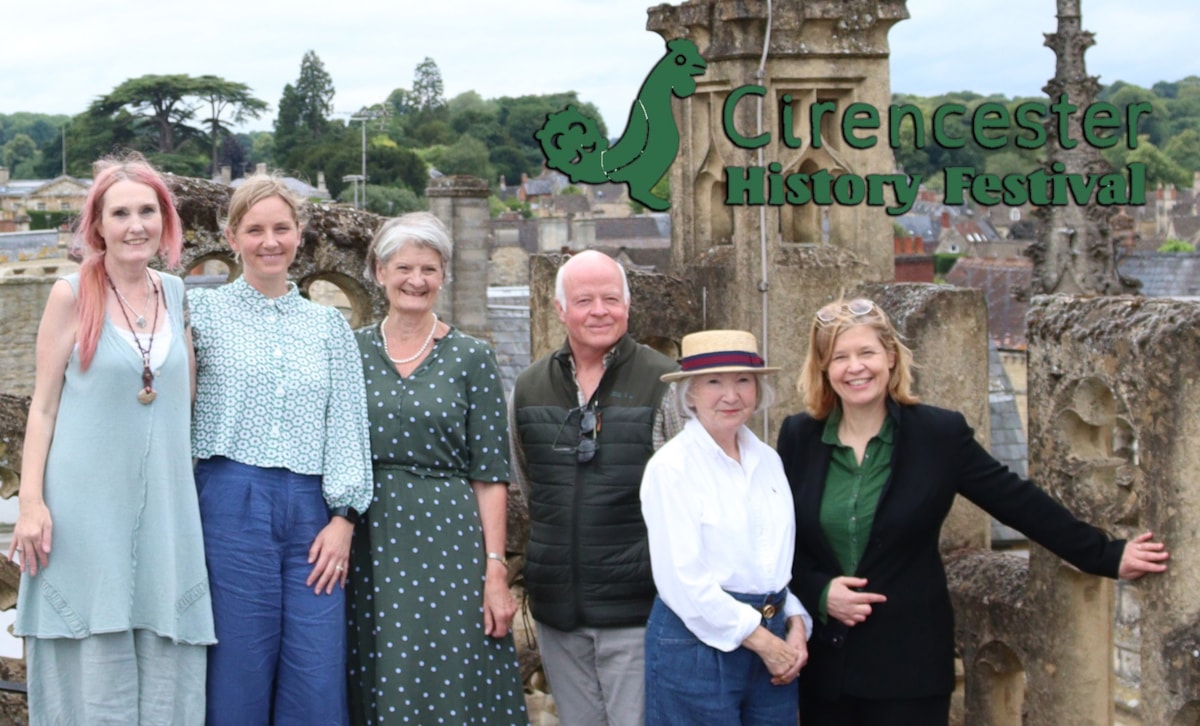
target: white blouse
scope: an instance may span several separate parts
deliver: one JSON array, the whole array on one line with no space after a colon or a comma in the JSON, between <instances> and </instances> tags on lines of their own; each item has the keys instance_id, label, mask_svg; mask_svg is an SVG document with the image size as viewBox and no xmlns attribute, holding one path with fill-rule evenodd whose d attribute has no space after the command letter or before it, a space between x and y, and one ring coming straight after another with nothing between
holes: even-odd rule
<instances>
[{"instance_id":1,"label":"white blouse","mask_svg":"<svg viewBox=\"0 0 1200 726\"><path fill-rule=\"evenodd\" d=\"M697 419L689 419L680 433L665 444L647 463L641 486L642 509L648 532L653 576L660 597L701 642L728 653L740 646L763 620L759 610L738 601L727 593L768 594L781 590L790 582L795 540L794 506L779 456L744 426L737 432L741 463L726 455ZM783 616L802 615L808 635L812 633L812 619L794 594L787 592Z\"/></svg>"}]
</instances>

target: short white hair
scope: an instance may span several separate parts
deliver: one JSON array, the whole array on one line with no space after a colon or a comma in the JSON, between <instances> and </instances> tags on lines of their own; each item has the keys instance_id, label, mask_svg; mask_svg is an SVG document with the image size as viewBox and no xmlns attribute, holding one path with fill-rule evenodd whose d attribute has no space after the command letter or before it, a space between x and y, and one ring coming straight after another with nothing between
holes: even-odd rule
<instances>
[{"instance_id":1,"label":"short white hair","mask_svg":"<svg viewBox=\"0 0 1200 726\"><path fill-rule=\"evenodd\" d=\"M667 394L674 396L673 403L678 414L684 418L694 418L696 412L687 402L691 387L696 378L704 374L683 377L670 385L675 389ZM750 373L754 376L756 383L756 406L752 414L757 415L770 408L776 400L776 394L773 386L764 374Z\"/></svg>"},{"instance_id":2,"label":"short white hair","mask_svg":"<svg viewBox=\"0 0 1200 726\"><path fill-rule=\"evenodd\" d=\"M409 245L433 250L438 253L442 263L442 270L448 280L453 247L448 230L438 217L429 212L420 211L408 213L386 221L375 234L368 252L364 273L369 280L376 280L376 265L384 265L399 250Z\"/></svg>"},{"instance_id":3,"label":"short white hair","mask_svg":"<svg viewBox=\"0 0 1200 726\"><path fill-rule=\"evenodd\" d=\"M567 301L564 283L565 272L571 260L578 255L567 258L557 270L555 285L555 299L562 310L566 310L567 306ZM607 258L616 266L620 275L624 300L627 307L630 303L631 297L627 274L624 266L612 258L597 251L589 251Z\"/></svg>"}]
</instances>

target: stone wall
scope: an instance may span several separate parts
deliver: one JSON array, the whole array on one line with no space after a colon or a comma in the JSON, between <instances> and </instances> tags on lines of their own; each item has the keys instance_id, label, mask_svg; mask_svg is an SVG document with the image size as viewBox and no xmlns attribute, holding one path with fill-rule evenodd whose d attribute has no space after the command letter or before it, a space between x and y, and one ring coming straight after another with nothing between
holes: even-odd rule
<instances>
[{"instance_id":1,"label":"stone wall","mask_svg":"<svg viewBox=\"0 0 1200 726\"><path fill-rule=\"evenodd\" d=\"M487 339L487 304L489 233L488 186L484 180L466 175L435 178L426 190L431 212L444 222L450 232L454 250L450 273L438 300L438 312L452 319L457 327L471 335Z\"/></svg>"},{"instance_id":2,"label":"stone wall","mask_svg":"<svg viewBox=\"0 0 1200 726\"><path fill-rule=\"evenodd\" d=\"M778 174L809 173L824 168L835 174L891 173L894 160L886 143L870 149L851 149L834 128L821 128L821 145L814 144L808 121L814 103L834 103L839 114L855 101L886 109L890 102L887 31L908 14L902 0L856 0L852 2L785 0L771 4L698 0L676 6L663 4L650 9L647 27L669 40L682 36L694 41L708 65L691 97L672 100L680 138L679 152L671 168L672 274L694 282L705 305L703 327L746 329L756 333L771 365L782 365L778 402L765 435L769 441L783 415L800 409L800 399L794 388L807 345L805 319L823 304L862 283L894 280L892 226L882 209L863 206L773 205L727 204L726 167L778 167ZM759 97L745 95L733 109L733 123L742 136L770 133L770 143L753 151L732 143L722 121L726 101L735 89L748 85L764 86L759 126ZM785 144L783 108L792 110L790 133L800 144ZM768 49L763 75L756 73L765 45Z\"/></svg>"},{"instance_id":3,"label":"stone wall","mask_svg":"<svg viewBox=\"0 0 1200 726\"><path fill-rule=\"evenodd\" d=\"M29 276L0 277L0 374L0 392L25 396L32 395L34 383L35 352L37 331L50 290L57 279Z\"/></svg>"},{"instance_id":4,"label":"stone wall","mask_svg":"<svg viewBox=\"0 0 1200 726\"><path fill-rule=\"evenodd\" d=\"M1009 556L982 552L955 561L950 568L966 682L966 723L1049 725L1122 722L1159 726L1200 724L1200 606L1195 595L1200 587L1200 571L1189 565L1200 554L1199 511L1195 472L1200 470L1200 455L1192 444L1200 434L1200 382L1193 366L1179 363L1200 357L1200 303L1127 297L1085 298L1051 296L1034 298L1029 317L1029 401L1030 475L1081 518L1120 538L1150 530L1169 545L1173 563L1167 576L1151 576L1119 588L1110 580L1081 574L1038 546L1031 547L1028 564Z\"/></svg>"}]
</instances>

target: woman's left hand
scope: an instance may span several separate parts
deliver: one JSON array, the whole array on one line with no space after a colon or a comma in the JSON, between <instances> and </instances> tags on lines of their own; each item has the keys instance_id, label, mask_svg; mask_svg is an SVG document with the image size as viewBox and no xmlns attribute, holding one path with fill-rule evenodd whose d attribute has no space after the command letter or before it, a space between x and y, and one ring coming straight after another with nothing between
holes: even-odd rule
<instances>
[{"instance_id":1,"label":"woman's left hand","mask_svg":"<svg viewBox=\"0 0 1200 726\"><path fill-rule=\"evenodd\" d=\"M1152 541L1153 533L1146 532L1126 542L1119 566L1118 577L1127 580L1136 579L1147 573L1158 573L1166 570L1167 566L1161 563L1169 558L1169 554L1165 549L1165 545L1161 542Z\"/></svg>"},{"instance_id":2,"label":"woman's left hand","mask_svg":"<svg viewBox=\"0 0 1200 726\"><path fill-rule=\"evenodd\" d=\"M785 642L794 648L797 654L796 660L788 670L780 675L772 678L772 685L783 685L793 682L798 676L800 671L807 662L808 658L807 643L807 633L803 618L799 616L792 616L789 620L787 633Z\"/></svg>"},{"instance_id":3,"label":"woman's left hand","mask_svg":"<svg viewBox=\"0 0 1200 726\"><path fill-rule=\"evenodd\" d=\"M483 607L485 632L489 637L500 638L507 636L511 631L512 622L518 607L517 603L508 586L507 579L507 569L498 561L489 558L483 596Z\"/></svg>"},{"instance_id":4,"label":"woman's left hand","mask_svg":"<svg viewBox=\"0 0 1200 726\"><path fill-rule=\"evenodd\" d=\"M314 567L306 581L306 586L314 587L314 594L332 594L336 584L344 588L347 576L349 555L354 526L349 520L340 516L333 516L328 524L320 531L310 547L308 561Z\"/></svg>"}]
</instances>

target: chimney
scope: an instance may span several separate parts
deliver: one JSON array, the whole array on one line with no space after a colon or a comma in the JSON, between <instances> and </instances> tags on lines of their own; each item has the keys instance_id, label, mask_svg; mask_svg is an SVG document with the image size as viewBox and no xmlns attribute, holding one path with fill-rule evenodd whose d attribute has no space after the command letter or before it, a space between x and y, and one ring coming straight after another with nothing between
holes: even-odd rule
<instances>
[{"instance_id":1,"label":"chimney","mask_svg":"<svg viewBox=\"0 0 1200 726\"><path fill-rule=\"evenodd\" d=\"M7 185L9 178L9 172L6 167L0 166L0 185Z\"/></svg>"},{"instance_id":2,"label":"chimney","mask_svg":"<svg viewBox=\"0 0 1200 726\"><path fill-rule=\"evenodd\" d=\"M230 165L222 165L220 168L220 179L222 184L230 185L232 180L232 170Z\"/></svg>"},{"instance_id":3,"label":"chimney","mask_svg":"<svg viewBox=\"0 0 1200 726\"><path fill-rule=\"evenodd\" d=\"M323 193L327 193L328 191L326 184L325 172L321 171L318 171L317 182L317 191Z\"/></svg>"},{"instance_id":4,"label":"chimney","mask_svg":"<svg viewBox=\"0 0 1200 726\"><path fill-rule=\"evenodd\" d=\"M261 162L256 164L255 174L259 175L267 175L267 164Z\"/></svg>"},{"instance_id":5,"label":"chimney","mask_svg":"<svg viewBox=\"0 0 1200 726\"><path fill-rule=\"evenodd\" d=\"M499 178L499 191L503 192L507 190L506 179L504 174L501 174ZM1200 185L1200 172L1197 172L1198 185Z\"/></svg>"},{"instance_id":6,"label":"chimney","mask_svg":"<svg viewBox=\"0 0 1200 726\"><path fill-rule=\"evenodd\" d=\"M951 226L950 223L950 215L949 211L943 210L941 216L941 226L943 229L947 229Z\"/></svg>"}]
</instances>

